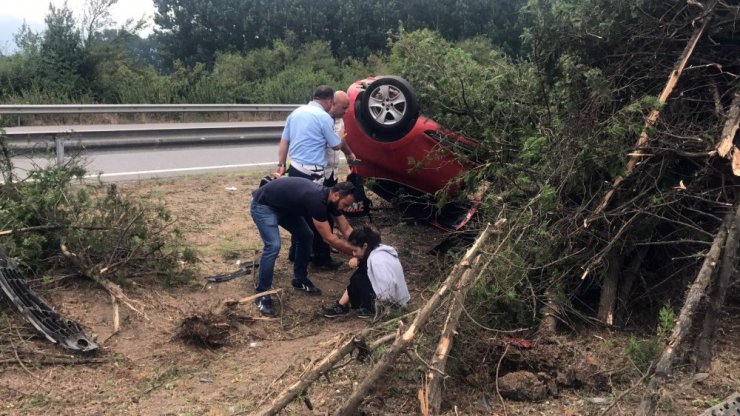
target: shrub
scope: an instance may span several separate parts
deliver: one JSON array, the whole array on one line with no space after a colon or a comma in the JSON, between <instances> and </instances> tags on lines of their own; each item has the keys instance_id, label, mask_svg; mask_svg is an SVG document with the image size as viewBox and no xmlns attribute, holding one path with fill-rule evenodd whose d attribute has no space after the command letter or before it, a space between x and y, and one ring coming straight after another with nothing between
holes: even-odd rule
<instances>
[{"instance_id":1,"label":"shrub","mask_svg":"<svg viewBox=\"0 0 740 416\"><path fill-rule=\"evenodd\" d=\"M11 164L7 159L10 154L1 137L3 151L2 172L5 181L0 187L0 229L13 231L0 241L14 257L20 258L27 268L34 272L44 273L58 269L86 276L105 276L112 278L149 277L167 284L187 282L193 275L196 258L193 250L185 246L180 231L174 227L174 220L162 203L141 201L118 191L115 185L87 184L82 181L85 171L74 159L63 166L31 169L26 179L14 181ZM64 249L72 255L63 255Z\"/></svg>"}]
</instances>

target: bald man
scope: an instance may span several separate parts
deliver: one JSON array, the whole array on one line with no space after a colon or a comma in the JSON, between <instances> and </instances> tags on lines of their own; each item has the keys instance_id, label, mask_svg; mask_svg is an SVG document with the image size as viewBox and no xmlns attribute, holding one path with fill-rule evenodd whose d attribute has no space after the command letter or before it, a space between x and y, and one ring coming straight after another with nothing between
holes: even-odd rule
<instances>
[{"instance_id":1,"label":"bald man","mask_svg":"<svg viewBox=\"0 0 740 416\"><path fill-rule=\"evenodd\" d=\"M334 119L334 131L343 139L346 135L344 128L343 117L348 109L349 105L349 98L346 92L337 90L334 94L332 106L329 111L329 115ZM324 186L331 187L335 185L338 181L340 155L340 151L327 147L326 152L326 157L327 163L324 172L325 173Z\"/></svg>"}]
</instances>

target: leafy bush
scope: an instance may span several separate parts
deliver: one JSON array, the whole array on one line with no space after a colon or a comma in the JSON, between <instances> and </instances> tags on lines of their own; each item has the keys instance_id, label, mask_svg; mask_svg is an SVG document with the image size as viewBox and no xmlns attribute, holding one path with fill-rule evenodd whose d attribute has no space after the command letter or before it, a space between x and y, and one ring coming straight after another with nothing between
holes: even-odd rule
<instances>
[{"instance_id":1,"label":"leafy bush","mask_svg":"<svg viewBox=\"0 0 740 416\"><path fill-rule=\"evenodd\" d=\"M58 270L89 276L106 276L112 278L149 277L167 284L186 282L194 275L193 265L197 258L194 251L185 246L181 233L174 226L174 221L163 204L139 201L133 197L120 193L115 186L91 185L81 181L86 171L73 160L63 166L32 169L25 180L13 181L12 164L3 159L2 167L4 182L0 187L0 228L13 232L1 238L0 243L7 248L10 254L21 259L31 271L41 273ZM3 143L4 155L9 155Z\"/></svg>"}]
</instances>

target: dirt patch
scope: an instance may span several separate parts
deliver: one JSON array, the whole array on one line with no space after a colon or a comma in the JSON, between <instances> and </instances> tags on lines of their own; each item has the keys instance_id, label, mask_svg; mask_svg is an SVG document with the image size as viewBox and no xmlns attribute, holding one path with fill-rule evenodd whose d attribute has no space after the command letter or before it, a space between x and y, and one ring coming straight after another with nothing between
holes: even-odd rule
<instances>
[{"instance_id":1,"label":"dirt patch","mask_svg":"<svg viewBox=\"0 0 740 416\"><path fill-rule=\"evenodd\" d=\"M331 305L344 289L352 271L345 265L335 272L310 271L312 280L324 293L316 298L290 289L291 266L283 249L277 263L274 286L283 290L277 297L282 314L276 319L262 318L251 303L236 306L230 314L224 314L223 301L253 294L254 280L250 274L219 284L206 283L206 276L238 270L237 260L252 260L262 245L247 211L251 193L264 173L214 175L118 184L120 192L130 192L142 198L163 199L172 211L185 237L200 252L199 278L186 287L165 288L134 280L124 288L128 295L143 305L143 315L121 308L121 332L111 337L113 316L108 294L88 281L64 279L60 285L39 287L43 295L60 313L83 324L101 340L102 350L93 357L75 357L39 338L33 329L15 317L8 305L3 306L3 346L0 350L0 415L43 414L233 415L250 413L300 377L309 364L326 356L345 336L374 324L353 316L330 321L317 314L320 307ZM507 401L508 414L597 414L605 407L593 398L611 398L630 386L622 352L627 336L592 331L535 343L531 350L510 349L502 363L501 376L527 371L527 392L545 390L547 394L524 397L537 403ZM447 270L429 251L445 237L433 227L407 223L387 204L376 199L375 225L381 229L384 240L398 249L407 276L413 309L424 303ZM482 360L474 363L473 370L461 370L467 353L454 349L443 409L452 414L489 414L503 412L495 390L496 365L504 347L499 336L482 331L460 335L479 339ZM738 323L725 324L716 369L703 381L685 384L679 373L673 384L681 392L662 401L663 410L672 405L674 414L692 414L739 388ZM362 410L368 415L418 414L417 391L425 366L416 356L429 360L436 336L431 332L420 340L416 350L404 355L366 399ZM298 400L290 405L286 414L324 414L338 407L382 353L383 347L364 363L345 361L326 378L320 380L306 392L316 410L310 411ZM615 414L630 414L639 398L638 389L615 408ZM377 336L395 330L390 326L379 329ZM282 234L284 249L289 245L288 234Z\"/></svg>"}]
</instances>

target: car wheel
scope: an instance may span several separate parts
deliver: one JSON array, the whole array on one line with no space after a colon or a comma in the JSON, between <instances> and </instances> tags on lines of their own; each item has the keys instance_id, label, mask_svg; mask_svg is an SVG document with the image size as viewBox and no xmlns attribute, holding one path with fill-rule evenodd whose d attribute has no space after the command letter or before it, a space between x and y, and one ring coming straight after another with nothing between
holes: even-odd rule
<instances>
[{"instance_id":1,"label":"car wheel","mask_svg":"<svg viewBox=\"0 0 740 416\"><path fill-rule=\"evenodd\" d=\"M381 141L393 141L401 138L411 130L418 116L419 112L415 92L410 84L403 78L392 76L387 76L375 80L369 85L360 98L360 105L359 112L361 121L373 137Z\"/></svg>"}]
</instances>

